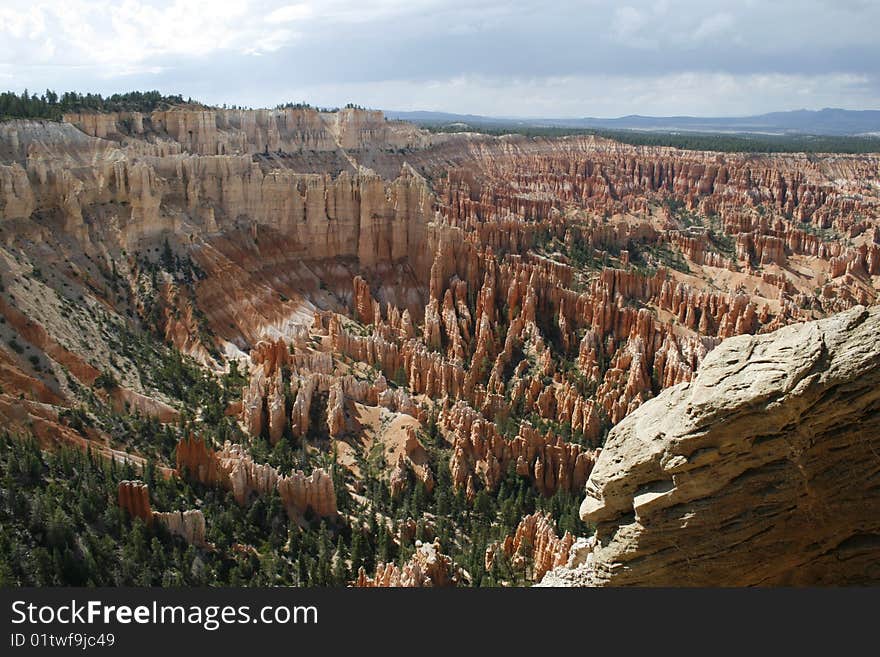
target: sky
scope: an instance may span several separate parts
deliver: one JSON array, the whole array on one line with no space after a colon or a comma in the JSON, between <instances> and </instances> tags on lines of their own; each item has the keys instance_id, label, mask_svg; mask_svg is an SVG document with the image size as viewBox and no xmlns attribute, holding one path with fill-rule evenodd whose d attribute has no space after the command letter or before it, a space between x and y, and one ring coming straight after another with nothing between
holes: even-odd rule
<instances>
[{"instance_id":1,"label":"sky","mask_svg":"<svg viewBox=\"0 0 880 657\"><path fill-rule=\"evenodd\" d=\"M0 0L0 89L111 92L152 89L189 96L207 103L269 108L288 101L331 107L351 102L368 107L398 110L428 110L496 116L555 117L654 115L736 116L804 108L880 109L880 0L629 0L531 1L509 0L277 0Z\"/></svg>"}]
</instances>

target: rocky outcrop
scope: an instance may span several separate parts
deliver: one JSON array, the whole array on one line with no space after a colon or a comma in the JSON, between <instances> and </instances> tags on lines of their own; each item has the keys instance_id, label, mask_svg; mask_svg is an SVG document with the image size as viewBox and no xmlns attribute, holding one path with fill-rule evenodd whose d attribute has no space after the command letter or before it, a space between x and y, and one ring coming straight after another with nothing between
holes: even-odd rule
<instances>
[{"instance_id":1,"label":"rocky outcrop","mask_svg":"<svg viewBox=\"0 0 880 657\"><path fill-rule=\"evenodd\" d=\"M163 525L170 534L182 537L186 542L199 547L207 547L206 536L206 523L202 510L194 509L172 512L156 512L151 509L148 485L140 481L124 480L118 484L118 505L133 517L140 518L149 526L155 522Z\"/></svg>"},{"instance_id":2,"label":"rocky outcrop","mask_svg":"<svg viewBox=\"0 0 880 657\"><path fill-rule=\"evenodd\" d=\"M282 338L274 341L261 340L251 352L250 357L253 367L247 385L243 388L240 417L249 435L257 437L266 432L271 444L276 445L289 428L291 438L300 440L308 433L312 419L312 399L318 393L327 395L326 414L326 426L329 437L338 438L347 431L347 408L354 402L372 406L380 406L419 418L423 414L406 391L400 388L390 389L384 376L380 374L371 382L360 379L350 374L334 374L334 360L330 353L305 349L292 345L288 346ZM340 331L338 317L334 316L328 325L333 344L345 353L360 353L362 348L368 349L384 342L379 339L361 339ZM288 394L293 403L287 404Z\"/></svg>"},{"instance_id":3,"label":"rocky outcrop","mask_svg":"<svg viewBox=\"0 0 880 657\"><path fill-rule=\"evenodd\" d=\"M327 406L327 420L329 435L335 438L340 436L345 430L346 425L345 410L345 394L342 382L339 378L330 383Z\"/></svg>"},{"instance_id":4,"label":"rocky outcrop","mask_svg":"<svg viewBox=\"0 0 880 657\"><path fill-rule=\"evenodd\" d=\"M195 149L198 154L169 152L140 140L126 141L125 145L85 135L69 125L45 127L19 122L0 130L0 210L3 220L30 218L35 211L53 215L60 230L88 245L91 218L113 226L113 230L94 238L135 252L144 240L161 239L161 235L180 234L186 241L241 226L254 230L260 226L280 231L305 259L350 258L360 260L365 268L400 261L423 259L425 223L433 215L430 191L422 176L400 162L396 175L387 180L367 168L353 168L343 157L347 170L315 171L314 166L298 172L283 161L265 168L250 155L209 153L219 148L212 138ZM173 218L161 208L175 206ZM202 126L201 117L192 119Z\"/></svg>"},{"instance_id":5,"label":"rocky outcrop","mask_svg":"<svg viewBox=\"0 0 880 657\"><path fill-rule=\"evenodd\" d=\"M130 480L122 480L118 486L118 493L117 502L119 507L123 509L135 518L139 518L149 525L153 523L153 513L150 502L149 493L149 487L144 483L140 481Z\"/></svg>"},{"instance_id":6,"label":"rocky outcrop","mask_svg":"<svg viewBox=\"0 0 880 657\"><path fill-rule=\"evenodd\" d=\"M173 535L180 536L190 544L203 547L207 545L205 537L206 527L206 522L202 511L197 509L191 509L186 511L164 512L154 512L153 518L161 524Z\"/></svg>"},{"instance_id":7,"label":"rocky outcrop","mask_svg":"<svg viewBox=\"0 0 880 657\"><path fill-rule=\"evenodd\" d=\"M299 471L294 471L291 475L279 477L276 486L282 501L291 516L295 513L302 513L309 510L319 517L333 517L337 514L335 489L332 478L325 470L317 468L308 477Z\"/></svg>"},{"instance_id":8,"label":"rocky outcrop","mask_svg":"<svg viewBox=\"0 0 880 657\"><path fill-rule=\"evenodd\" d=\"M550 578L549 582L610 585L708 586L854 584L880 580L880 489L875 483L880 473L880 354L875 338L880 328L880 309L858 307L830 318L783 328L771 334L727 339L706 357L694 381L674 386L643 405L613 429L589 479L580 517L597 527L591 565Z\"/></svg>"},{"instance_id":9,"label":"rocky outcrop","mask_svg":"<svg viewBox=\"0 0 880 657\"><path fill-rule=\"evenodd\" d=\"M353 585L357 587L405 587L410 588L455 586L460 580L461 573L454 570L451 558L441 553L439 542L423 544L417 540L415 554L401 567L394 563L378 564L374 577L368 577L362 567L359 571L358 576Z\"/></svg>"},{"instance_id":10,"label":"rocky outcrop","mask_svg":"<svg viewBox=\"0 0 880 657\"><path fill-rule=\"evenodd\" d=\"M315 468L308 477L303 471L294 471L286 477L269 465L256 463L239 444L225 443L219 451L212 450L200 437L182 438L176 448L178 472L189 476L202 484L216 486L231 491L239 504L245 504L252 494L267 496L274 490L278 491L289 517L294 520L301 519L308 510L320 517L334 517L337 513L335 489L331 475L322 468Z\"/></svg>"},{"instance_id":11,"label":"rocky outcrop","mask_svg":"<svg viewBox=\"0 0 880 657\"><path fill-rule=\"evenodd\" d=\"M64 121L72 124L90 136L119 141L128 136L139 136L161 140L169 140L191 153L202 155L257 154L273 155L307 151L361 150L372 147L401 148L422 148L445 139L422 132L410 123L386 120L381 111L348 108L332 112L323 112L310 108L297 108L248 110L189 107L175 107L151 112L72 113L64 115Z\"/></svg>"},{"instance_id":12,"label":"rocky outcrop","mask_svg":"<svg viewBox=\"0 0 880 657\"><path fill-rule=\"evenodd\" d=\"M500 434L495 424L485 421L482 416L464 403L459 402L440 418L441 423L452 432L453 453L450 462L453 484L465 488L469 497L473 497L479 486L494 491L512 467L518 476L527 477L542 495L549 496L558 490L575 491L582 490L598 453L587 450L576 444L564 442L561 437L539 432L526 423L522 423L516 436L509 439Z\"/></svg>"},{"instance_id":13,"label":"rocky outcrop","mask_svg":"<svg viewBox=\"0 0 880 657\"><path fill-rule=\"evenodd\" d=\"M378 323L381 318L378 302L373 300L368 283L364 279L359 276L355 276L353 280L354 310L354 317L364 324Z\"/></svg>"},{"instance_id":14,"label":"rocky outcrop","mask_svg":"<svg viewBox=\"0 0 880 657\"><path fill-rule=\"evenodd\" d=\"M556 524L548 513L537 512L523 517L513 535L507 536L502 542L490 544L485 553L485 566L487 571L491 571L497 558L502 554L510 561L512 567L518 571L525 571L526 578L532 581L540 581L547 572L554 568L564 566L568 563L570 551L575 541L574 535L566 531L561 538L557 535Z\"/></svg>"},{"instance_id":15,"label":"rocky outcrop","mask_svg":"<svg viewBox=\"0 0 880 657\"><path fill-rule=\"evenodd\" d=\"M398 497L404 490L408 489L411 483L411 478L421 483L429 494L434 490L435 480L429 464L428 456L413 427L409 425L405 427L406 435L403 451L399 453L395 466L389 477L390 490L393 498Z\"/></svg>"}]
</instances>

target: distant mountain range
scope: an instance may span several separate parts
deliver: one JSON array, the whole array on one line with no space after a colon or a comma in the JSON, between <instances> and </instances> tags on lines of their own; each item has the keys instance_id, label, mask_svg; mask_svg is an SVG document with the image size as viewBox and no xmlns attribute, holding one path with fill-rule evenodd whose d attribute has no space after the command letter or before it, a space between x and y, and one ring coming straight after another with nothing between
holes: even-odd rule
<instances>
[{"instance_id":1,"label":"distant mountain range","mask_svg":"<svg viewBox=\"0 0 880 657\"><path fill-rule=\"evenodd\" d=\"M589 117L564 119L542 118L508 118L426 111L385 111L386 116L421 124L445 124L460 123L476 127L503 126L597 129L633 130L653 132L675 132L790 135L802 134L838 136L880 136L880 110L865 110L859 111L829 108L819 110L796 110L741 117L697 117L685 116L657 117L632 115L616 118L601 118Z\"/></svg>"}]
</instances>

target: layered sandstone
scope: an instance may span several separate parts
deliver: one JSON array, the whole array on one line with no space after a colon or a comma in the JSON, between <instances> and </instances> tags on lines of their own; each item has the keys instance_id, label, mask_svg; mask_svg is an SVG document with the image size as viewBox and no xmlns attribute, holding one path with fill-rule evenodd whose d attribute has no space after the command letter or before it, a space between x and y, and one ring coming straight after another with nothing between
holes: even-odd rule
<instances>
[{"instance_id":1,"label":"layered sandstone","mask_svg":"<svg viewBox=\"0 0 880 657\"><path fill-rule=\"evenodd\" d=\"M140 242L171 233L183 234L188 239L207 236L225 228L262 226L279 230L310 259L356 257L368 268L385 262L420 258L425 221L431 215L431 199L424 179L401 161L396 177L388 181L365 167L332 175L322 171L299 172L286 167L266 168L247 155L213 155L150 151L150 147L124 146L85 135L69 125L38 126L31 122L17 122L0 129L0 211L4 220L30 218L35 211L55 217L62 231L86 243L90 238L134 250ZM92 217L97 214L114 228L108 233L90 235ZM162 207L174 206L178 212L166 213Z\"/></svg>"},{"instance_id":2,"label":"layered sandstone","mask_svg":"<svg viewBox=\"0 0 880 657\"><path fill-rule=\"evenodd\" d=\"M786 327L765 336L740 336L725 341L706 357L694 381L674 386L640 407L613 429L587 483L587 496L581 507L581 518L597 527L591 566L549 575L548 583L612 585L708 586L854 584L878 581L877 557L880 546L880 493L872 483L880 472L880 414L880 355L875 338L880 325L880 309L857 307L828 319Z\"/></svg>"},{"instance_id":3,"label":"layered sandstone","mask_svg":"<svg viewBox=\"0 0 880 657\"><path fill-rule=\"evenodd\" d=\"M117 500L118 506L128 512L132 517L139 518L149 525L153 523L153 513L150 502L149 495L149 488L145 483L138 481L124 480L119 483Z\"/></svg>"},{"instance_id":4,"label":"layered sandstone","mask_svg":"<svg viewBox=\"0 0 880 657\"><path fill-rule=\"evenodd\" d=\"M163 512L154 512L153 518L161 524L173 535L179 536L189 543L198 546L207 546L205 536L206 528L206 522L202 511L197 509L190 509L185 511Z\"/></svg>"},{"instance_id":5,"label":"layered sandstone","mask_svg":"<svg viewBox=\"0 0 880 657\"><path fill-rule=\"evenodd\" d=\"M245 504L253 493L263 497L277 491L291 520L300 520L308 510L319 517L334 517L337 513L335 489L331 475L322 468L315 468L309 476L298 470L285 476L269 465L256 463L239 444L226 443L218 452L206 445L203 439L192 437L181 439L177 446L177 468L179 473L184 473L202 484L216 486L231 491L239 504Z\"/></svg>"},{"instance_id":6,"label":"layered sandstone","mask_svg":"<svg viewBox=\"0 0 880 657\"><path fill-rule=\"evenodd\" d=\"M310 108L297 108L246 110L180 106L151 112L70 113L64 116L64 121L74 125L89 136L119 141L128 135L159 141L171 141L189 152L200 155L269 154L279 155L308 151L364 150L372 147L391 149L424 148L435 142L442 142L445 137L427 134L408 123L386 120L381 111L348 108L332 112L325 112Z\"/></svg>"},{"instance_id":7,"label":"layered sandstone","mask_svg":"<svg viewBox=\"0 0 880 657\"><path fill-rule=\"evenodd\" d=\"M118 490L118 505L133 517L142 519L149 526L156 522L164 526L170 534L182 537L186 542L199 547L206 547L206 523L202 511L197 509L190 509L185 511L165 512L157 512L152 510L149 497L149 487L141 481L124 480L119 483Z\"/></svg>"}]
</instances>

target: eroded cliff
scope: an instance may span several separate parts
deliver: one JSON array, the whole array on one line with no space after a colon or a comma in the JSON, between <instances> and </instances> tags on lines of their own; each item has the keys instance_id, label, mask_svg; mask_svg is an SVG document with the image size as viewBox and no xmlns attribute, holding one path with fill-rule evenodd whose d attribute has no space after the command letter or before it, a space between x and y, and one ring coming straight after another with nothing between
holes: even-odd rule
<instances>
[{"instance_id":1,"label":"eroded cliff","mask_svg":"<svg viewBox=\"0 0 880 657\"><path fill-rule=\"evenodd\" d=\"M707 586L864 584L878 581L880 548L880 352L875 338L880 328L880 309L857 307L828 319L786 327L768 335L735 337L725 341L707 356L693 381L671 387L632 413L613 429L587 483L587 495L581 506L581 518L596 525L596 543L590 562L575 570L556 569L545 580L545 584L686 586Z\"/></svg>"}]
</instances>

